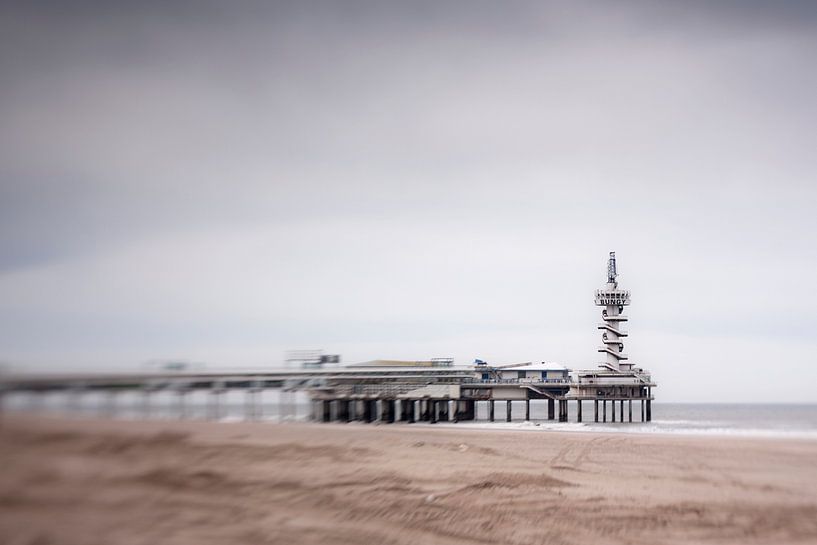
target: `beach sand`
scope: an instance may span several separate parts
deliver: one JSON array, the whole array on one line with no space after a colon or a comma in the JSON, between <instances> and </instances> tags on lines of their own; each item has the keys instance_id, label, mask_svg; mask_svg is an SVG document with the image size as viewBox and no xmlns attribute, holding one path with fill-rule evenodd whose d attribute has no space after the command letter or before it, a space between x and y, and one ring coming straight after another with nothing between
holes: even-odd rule
<instances>
[{"instance_id":1,"label":"beach sand","mask_svg":"<svg viewBox=\"0 0 817 545\"><path fill-rule=\"evenodd\" d=\"M817 441L485 430L419 425L297 424L111 421L5 415L0 429L0 541L4 544L105 544L427 544L503 543L510 544L817 543Z\"/></svg>"}]
</instances>

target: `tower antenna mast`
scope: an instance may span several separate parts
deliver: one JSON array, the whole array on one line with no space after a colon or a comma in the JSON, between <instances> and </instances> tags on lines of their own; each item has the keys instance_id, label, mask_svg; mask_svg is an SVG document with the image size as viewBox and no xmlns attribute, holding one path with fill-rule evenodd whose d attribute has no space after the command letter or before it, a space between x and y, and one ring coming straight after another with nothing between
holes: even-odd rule
<instances>
[{"instance_id":1,"label":"tower antenna mast","mask_svg":"<svg viewBox=\"0 0 817 545\"><path fill-rule=\"evenodd\" d=\"M617 275L616 266L616 261L615 252L611 251L609 254L608 267L608 283L617 284L616 279Z\"/></svg>"}]
</instances>

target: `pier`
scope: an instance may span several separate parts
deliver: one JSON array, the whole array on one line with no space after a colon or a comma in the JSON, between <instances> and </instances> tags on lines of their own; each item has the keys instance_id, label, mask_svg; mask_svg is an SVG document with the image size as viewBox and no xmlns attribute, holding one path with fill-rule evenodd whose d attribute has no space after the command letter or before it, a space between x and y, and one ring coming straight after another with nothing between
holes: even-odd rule
<instances>
[{"instance_id":1,"label":"pier","mask_svg":"<svg viewBox=\"0 0 817 545\"><path fill-rule=\"evenodd\" d=\"M207 397L206 417L215 421L223 417L222 397L229 392L242 392L244 419L262 419L260 397L266 390L277 390L280 398L295 392L304 392L310 397L310 419L320 422L353 422L398 424L475 421L480 406L485 408L486 420L511 422L514 418L514 403L524 406L524 420L531 420L531 405L546 407L547 421L586 422L585 410L592 402L594 423L628 423L634 421L633 403L636 407L635 422L651 422L652 389L656 386L649 372L632 364L624 351L627 317L622 310L630 304L630 292L618 288L615 253L610 253L606 286L595 292L595 304L601 308L602 345L596 350L605 357L594 369L574 370L548 362L493 365L477 360L472 366L454 366L451 359L439 359L426 362L373 362L349 367L197 372L180 370L149 373L21 374L0 376L0 409L8 395L25 395L31 410L37 410L42 395L56 392L63 393L65 412L74 412L85 395L101 395L103 400L97 406L100 416L117 416L118 397L127 392L141 396L140 417L151 418L154 394L171 392L176 398L174 413L178 419L190 418L190 395L205 393Z\"/></svg>"}]
</instances>

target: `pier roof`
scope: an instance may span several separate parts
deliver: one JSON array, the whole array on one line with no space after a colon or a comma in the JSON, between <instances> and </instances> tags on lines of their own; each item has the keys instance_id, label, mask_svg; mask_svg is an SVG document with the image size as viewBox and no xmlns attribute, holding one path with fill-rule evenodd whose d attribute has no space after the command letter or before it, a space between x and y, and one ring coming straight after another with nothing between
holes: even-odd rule
<instances>
[{"instance_id":1,"label":"pier roof","mask_svg":"<svg viewBox=\"0 0 817 545\"><path fill-rule=\"evenodd\" d=\"M495 367L498 370L529 371L566 371L569 369L561 364L550 362L532 363L504 365L499 365Z\"/></svg>"}]
</instances>

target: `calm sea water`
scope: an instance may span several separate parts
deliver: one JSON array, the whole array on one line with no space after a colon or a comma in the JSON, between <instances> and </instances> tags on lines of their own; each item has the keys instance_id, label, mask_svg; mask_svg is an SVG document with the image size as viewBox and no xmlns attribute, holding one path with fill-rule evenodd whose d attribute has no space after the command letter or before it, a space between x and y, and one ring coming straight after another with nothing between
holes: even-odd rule
<instances>
[{"instance_id":1,"label":"calm sea water","mask_svg":"<svg viewBox=\"0 0 817 545\"><path fill-rule=\"evenodd\" d=\"M784 437L817 439L817 404L713 404L691 403L663 403L659 401L652 404L652 422L640 423L640 404L633 403L633 423L593 423L593 403L585 402L583 411L584 423L576 423L576 403L570 403L569 423L557 423L541 419L545 410L532 405L532 422L524 422L515 417L511 423L504 422L486 423L493 426L509 428L582 431L620 433L655 433L765 437ZM496 419L505 418L505 408L503 403L501 414L499 410L494 411ZM467 425L482 426L482 411L478 411L478 421ZM514 404L513 413L520 412L524 417L524 405L520 404L519 409ZM628 407L625 402L625 415ZM608 405L608 420L610 414Z\"/></svg>"},{"instance_id":2,"label":"calm sea water","mask_svg":"<svg viewBox=\"0 0 817 545\"><path fill-rule=\"evenodd\" d=\"M506 408L502 401L495 404L495 423L487 422L488 411L486 402L477 403L477 421L439 425L502 429L584 431L618 433L658 433L779 437L817 438L817 404L695 404L654 402L652 406L652 422L640 423L640 403L633 403L633 423L593 423L593 403L585 401L583 411L584 423L576 423L576 403L570 403L568 423L547 421L547 406L545 401L534 401L531 405L531 422L524 422L524 402L514 402L512 406L512 422L505 422ZM70 394L58 393L35 396L20 394L7 394L4 404L5 409L83 415L106 415L113 418L130 419L143 418L180 419L179 397L169 391L151 394L146 408L145 397L137 392L120 393L113 400L103 394L91 392L72 398ZM310 405L305 394L293 392L285 393L274 390L266 390L260 394L257 418L268 421L304 421L310 418ZM246 394L235 390L222 395L218 407L220 421L239 421L247 418ZM208 394L202 391L188 394L185 401L185 419L207 419L213 415Z\"/></svg>"}]
</instances>

